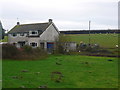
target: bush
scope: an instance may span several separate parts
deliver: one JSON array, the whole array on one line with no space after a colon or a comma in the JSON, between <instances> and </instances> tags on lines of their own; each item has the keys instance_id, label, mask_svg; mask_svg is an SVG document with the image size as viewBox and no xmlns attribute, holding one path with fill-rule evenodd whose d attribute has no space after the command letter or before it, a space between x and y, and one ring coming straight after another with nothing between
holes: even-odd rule
<instances>
[{"instance_id":1,"label":"bush","mask_svg":"<svg viewBox=\"0 0 120 90\"><path fill-rule=\"evenodd\" d=\"M65 43L67 42L71 42L71 38L68 37L62 34L59 35L59 40L56 41L56 49L54 50L54 54L65 54L66 52L65 48L66 49L65 47Z\"/></svg>"},{"instance_id":2,"label":"bush","mask_svg":"<svg viewBox=\"0 0 120 90\"><path fill-rule=\"evenodd\" d=\"M59 45L57 45L56 52L60 54L64 54L65 53L64 48L59 42Z\"/></svg>"},{"instance_id":3,"label":"bush","mask_svg":"<svg viewBox=\"0 0 120 90\"><path fill-rule=\"evenodd\" d=\"M24 52L28 53L29 54L33 52L33 50L31 46L26 45L25 44L22 48Z\"/></svg>"},{"instance_id":4,"label":"bush","mask_svg":"<svg viewBox=\"0 0 120 90\"><path fill-rule=\"evenodd\" d=\"M26 46L26 45L21 48L18 48L13 45L9 44L3 44L2 47L3 51L2 49L2 55L3 59L7 59L22 60L30 60L43 59L47 57L47 52L46 52L40 48L33 48L30 46Z\"/></svg>"},{"instance_id":5,"label":"bush","mask_svg":"<svg viewBox=\"0 0 120 90\"><path fill-rule=\"evenodd\" d=\"M63 48L61 44L59 43L61 42L56 41L56 44L52 54L63 54Z\"/></svg>"},{"instance_id":6,"label":"bush","mask_svg":"<svg viewBox=\"0 0 120 90\"><path fill-rule=\"evenodd\" d=\"M43 59L47 57L47 52L44 52L46 51L40 48L41 47L33 48L30 46L26 45L22 47L23 51L22 52L21 58L25 60L27 59L28 60Z\"/></svg>"},{"instance_id":7,"label":"bush","mask_svg":"<svg viewBox=\"0 0 120 90\"><path fill-rule=\"evenodd\" d=\"M46 56L47 54L47 52L39 47L35 48L33 48L33 54L34 54L38 56Z\"/></svg>"},{"instance_id":8,"label":"bush","mask_svg":"<svg viewBox=\"0 0 120 90\"><path fill-rule=\"evenodd\" d=\"M2 47L2 58L5 59L12 59L16 57L14 56L18 56L20 52L19 51L14 45L8 44L3 44Z\"/></svg>"}]
</instances>

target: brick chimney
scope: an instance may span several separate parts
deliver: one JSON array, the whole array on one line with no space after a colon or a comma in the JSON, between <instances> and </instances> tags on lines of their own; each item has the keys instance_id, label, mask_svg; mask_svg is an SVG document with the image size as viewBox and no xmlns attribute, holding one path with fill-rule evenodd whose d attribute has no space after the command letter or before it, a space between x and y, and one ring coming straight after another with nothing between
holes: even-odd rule
<instances>
[{"instance_id":1,"label":"brick chimney","mask_svg":"<svg viewBox=\"0 0 120 90\"><path fill-rule=\"evenodd\" d=\"M49 19L49 23L52 23L53 20L51 19Z\"/></svg>"},{"instance_id":2,"label":"brick chimney","mask_svg":"<svg viewBox=\"0 0 120 90\"><path fill-rule=\"evenodd\" d=\"M17 22L17 25L20 25L20 22Z\"/></svg>"}]
</instances>

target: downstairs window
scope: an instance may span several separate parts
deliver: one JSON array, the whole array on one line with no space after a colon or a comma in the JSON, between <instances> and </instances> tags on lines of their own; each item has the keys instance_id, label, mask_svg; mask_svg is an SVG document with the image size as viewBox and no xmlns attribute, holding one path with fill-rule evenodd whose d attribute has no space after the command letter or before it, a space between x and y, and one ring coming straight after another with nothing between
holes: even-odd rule
<instances>
[{"instance_id":1,"label":"downstairs window","mask_svg":"<svg viewBox=\"0 0 120 90\"><path fill-rule=\"evenodd\" d=\"M33 47L37 47L37 43L33 42L29 44Z\"/></svg>"}]
</instances>

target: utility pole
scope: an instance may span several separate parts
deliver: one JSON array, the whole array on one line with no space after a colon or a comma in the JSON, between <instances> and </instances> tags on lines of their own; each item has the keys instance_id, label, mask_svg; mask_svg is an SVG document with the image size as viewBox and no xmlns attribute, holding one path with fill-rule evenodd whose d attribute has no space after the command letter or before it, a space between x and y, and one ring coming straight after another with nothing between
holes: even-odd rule
<instances>
[{"instance_id":1,"label":"utility pole","mask_svg":"<svg viewBox=\"0 0 120 90\"><path fill-rule=\"evenodd\" d=\"M89 46L91 43L90 32L90 27L91 21L89 21Z\"/></svg>"}]
</instances>

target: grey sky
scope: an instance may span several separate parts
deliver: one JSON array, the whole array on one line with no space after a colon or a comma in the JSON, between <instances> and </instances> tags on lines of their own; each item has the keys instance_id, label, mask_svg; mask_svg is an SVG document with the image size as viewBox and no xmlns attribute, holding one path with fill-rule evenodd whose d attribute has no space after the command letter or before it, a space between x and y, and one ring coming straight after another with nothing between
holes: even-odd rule
<instances>
[{"instance_id":1,"label":"grey sky","mask_svg":"<svg viewBox=\"0 0 120 90\"><path fill-rule=\"evenodd\" d=\"M2 23L4 28L9 30L14 26L16 25L17 19L18 17L21 24L30 23L35 23L44 22L48 21L49 18L53 19L53 21L60 30L77 30L88 29L88 21L91 20L91 29L114 29L118 28L118 1L120 0L1 0L0 3L0 15Z\"/></svg>"}]
</instances>

